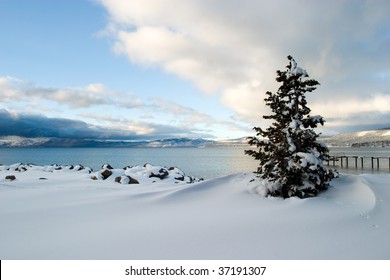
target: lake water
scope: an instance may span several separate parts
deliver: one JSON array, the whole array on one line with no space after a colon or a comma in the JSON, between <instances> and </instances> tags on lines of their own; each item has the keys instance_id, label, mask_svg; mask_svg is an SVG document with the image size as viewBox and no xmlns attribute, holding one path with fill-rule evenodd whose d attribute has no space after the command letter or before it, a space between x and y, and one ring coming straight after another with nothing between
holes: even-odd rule
<instances>
[{"instance_id":1,"label":"lake water","mask_svg":"<svg viewBox=\"0 0 390 280\"><path fill-rule=\"evenodd\" d=\"M251 157L244 154L245 147L215 147L211 148L0 148L0 163L7 165L20 162L25 163L32 163L43 165L56 163L61 165L72 164L80 164L91 167L95 170L100 170L103 163L110 163L114 168L121 168L130 165L141 165L148 163L170 167L175 166L180 168L188 175L207 179L226 175L239 172L251 172L257 169L258 163ZM359 168L355 168L355 161L350 159L348 168L335 167L342 173L389 173L389 168L390 148L330 148L330 154L364 156L364 168L360 168L360 160L359 163ZM370 156L379 157L385 157L380 160L380 168L376 168L376 160L374 169L371 168ZM330 167L334 167L331 162Z\"/></svg>"},{"instance_id":2,"label":"lake water","mask_svg":"<svg viewBox=\"0 0 390 280\"><path fill-rule=\"evenodd\" d=\"M121 168L130 165L141 165L148 163L155 165L172 166L176 166L183 170L186 174L200 178L212 178L239 172L248 172L255 171L257 167L257 163L251 158L243 153L246 148L232 148L227 148L0 148L0 163L5 164L11 164L20 162L25 163L34 163L40 165L45 165L55 163L62 165L71 164L80 164L91 167L94 170L100 170L103 163L108 163L115 168Z\"/></svg>"}]
</instances>

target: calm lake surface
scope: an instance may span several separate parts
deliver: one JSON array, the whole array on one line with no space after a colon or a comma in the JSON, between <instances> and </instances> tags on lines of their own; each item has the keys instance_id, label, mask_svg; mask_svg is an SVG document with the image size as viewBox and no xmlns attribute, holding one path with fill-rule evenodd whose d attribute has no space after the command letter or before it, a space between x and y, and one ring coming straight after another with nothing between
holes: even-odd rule
<instances>
[{"instance_id":1,"label":"calm lake surface","mask_svg":"<svg viewBox=\"0 0 390 280\"><path fill-rule=\"evenodd\" d=\"M103 163L110 163L114 168L121 168L130 165L141 165L148 163L170 167L175 166L180 168L188 175L208 179L239 172L252 172L257 169L258 163L251 157L244 154L245 147L214 147L210 148L0 148L0 164L27 163L32 163L43 165L56 163L61 165L72 164L80 164L91 167L94 170L100 170ZM389 173L389 168L390 148L368 148L330 148L330 153L336 155L351 155L364 157L364 168L359 167L355 169L355 160L349 159L349 168L341 168L338 162L336 166L339 172L356 174L363 173ZM384 157L380 159L380 168L377 168L375 160L375 169L371 168L371 157ZM333 168L333 162L329 165Z\"/></svg>"},{"instance_id":2,"label":"calm lake surface","mask_svg":"<svg viewBox=\"0 0 390 280\"><path fill-rule=\"evenodd\" d=\"M91 167L94 170L100 170L103 163L108 163L115 168L121 168L130 165L141 165L148 163L155 165L174 166L181 168L188 175L207 179L226 175L239 172L248 172L255 171L257 167L257 163L251 158L243 153L246 148L232 148L227 148L0 148L0 163L9 165L15 163L34 163L40 165L44 165L56 163L61 165L72 164L80 164Z\"/></svg>"}]
</instances>

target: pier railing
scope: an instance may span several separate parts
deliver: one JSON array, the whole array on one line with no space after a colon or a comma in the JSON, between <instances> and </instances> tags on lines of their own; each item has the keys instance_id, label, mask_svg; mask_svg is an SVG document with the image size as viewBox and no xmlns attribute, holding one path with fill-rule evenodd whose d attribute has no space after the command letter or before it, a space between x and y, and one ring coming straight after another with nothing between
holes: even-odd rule
<instances>
[{"instance_id":1,"label":"pier railing","mask_svg":"<svg viewBox=\"0 0 390 280\"><path fill-rule=\"evenodd\" d=\"M376 156L367 157L367 156L344 155L330 155L329 160L324 161L329 166L331 165L349 168L350 167L359 168L363 169L369 167L372 169L380 169L384 167L390 169L390 157Z\"/></svg>"}]
</instances>

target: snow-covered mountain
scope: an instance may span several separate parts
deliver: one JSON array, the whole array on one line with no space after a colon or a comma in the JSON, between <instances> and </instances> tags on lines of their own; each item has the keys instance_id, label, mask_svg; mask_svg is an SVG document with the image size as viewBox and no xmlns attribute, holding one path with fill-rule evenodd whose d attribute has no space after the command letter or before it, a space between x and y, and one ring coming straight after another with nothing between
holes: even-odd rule
<instances>
[{"instance_id":1,"label":"snow-covered mountain","mask_svg":"<svg viewBox=\"0 0 390 280\"><path fill-rule=\"evenodd\" d=\"M184 138L172 138L170 139L164 139L151 141L144 143L141 144L141 146L146 147L160 147L164 148L171 147L204 147L208 145L209 144L211 144L215 141L202 139L200 138L196 139Z\"/></svg>"},{"instance_id":2,"label":"snow-covered mountain","mask_svg":"<svg viewBox=\"0 0 390 280\"><path fill-rule=\"evenodd\" d=\"M35 146L39 146L49 141L51 139L49 138L45 138L41 137L37 138L28 138L16 136L7 136L3 137L0 137L0 147L24 147Z\"/></svg>"},{"instance_id":3,"label":"snow-covered mountain","mask_svg":"<svg viewBox=\"0 0 390 280\"><path fill-rule=\"evenodd\" d=\"M175 138L152 140L95 140L71 138L27 138L16 136L8 136L4 137L0 137L0 147L144 147L157 148L180 147L215 147L238 146L247 146L247 138L245 137L234 139L221 140L217 141L199 138L195 139L189 138Z\"/></svg>"},{"instance_id":4,"label":"snow-covered mountain","mask_svg":"<svg viewBox=\"0 0 390 280\"><path fill-rule=\"evenodd\" d=\"M26 138L15 136L8 136L4 137L0 137L0 147L146 147L157 148L180 147L249 147L247 143L247 137L232 139L214 141L200 138L196 139L186 138L176 138L153 140L98 140L58 138ZM344 133L328 137L320 137L318 140L325 143L329 146L353 146L357 147L362 146L390 146L390 129L383 129L379 130L373 130L348 133Z\"/></svg>"},{"instance_id":5,"label":"snow-covered mountain","mask_svg":"<svg viewBox=\"0 0 390 280\"><path fill-rule=\"evenodd\" d=\"M208 146L217 147L249 147L247 137L244 137L235 139L230 139L215 141L212 143L208 144Z\"/></svg>"},{"instance_id":6,"label":"snow-covered mountain","mask_svg":"<svg viewBox=\"0 0 390 280\"><path fill-rule=\"evenodd\" d=\"M356 147L365 146L390 146L390 129L382 129L380 130L373 130L345 133L340 134L329 137L321 137L320 140L330 146L352 146Z\"/></svg>"},{"instance_id":7,"label":"snow-covered mountain","mask_svg":"<svg viewBox=\"0 0 390 280\"><path fill-rule=\"evenodd\" d=\"M8 136L6 137L0 137L0 147L151 147L155 148L166 147L203 147L208 145L212 145L216 141L201 139L177 138L154 140L137 140L133 141L123 140L91 140L85 139L63 138L26 138L14 136Z\"/></svg>"}]
</instances>

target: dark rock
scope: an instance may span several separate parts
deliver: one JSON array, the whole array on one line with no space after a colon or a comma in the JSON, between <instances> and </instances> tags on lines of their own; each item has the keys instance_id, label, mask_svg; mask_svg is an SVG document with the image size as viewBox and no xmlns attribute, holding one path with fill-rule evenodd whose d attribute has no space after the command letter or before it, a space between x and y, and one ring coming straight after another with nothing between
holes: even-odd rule
<instances>
[{"instance_id":1,"label":"dark rock","mask_svg":"<svg viewBox=\"0 0 390 280\"><path fill-rule=\"evenodd\" d=\"M42 178L39 178L39 180L48 180L48 179L44 177L40 177Z\"/></svg>"},{"instance_id":2,"label":"dark rock","mask_svg":"<svg viewBox=\"0 0 390 280\"><path fill-rule=\"evenodd\" d=\"M92 176L91 179L93 180L97 180L99 179L95 176Z\"/></svg>"},{"instance_id":3,"label":"dark rock","mask_svg":"<svg viewBox=\"0 0 390 280\"><path fill-rule=\"evenodd\" d=\"M102 169L113 169L113 167L109 164L103 164Z\"/></svg>"},{"instance_id":4,"label":"dark rock","mask_svg":"<svg viewBox=\"0 0 390 280\"><path fill-rule=\"evenodd\" d=\"M184 181L184 176L179 176L181 177L175 177L175 181L176 180Z\"/></svg>"},{"instance_id":5,"label":"dark rock","mask_svg":"<svg viewBox=\"0 0 390 280\"><path fill-rule=\"evenodd\" d=\"M28 171L27 170L27 168L23 166L19 166L17 169L17 171L22 172Z\"/></svg>"},{"instance_id":6,"label":"dark rock","mask_svg":"<svg viewBox=\"0 0 390 280\"><path fill-rule=\"evenodd\" d=\"M124 183L124 178L128 177L126 178L128 178L128 184L139 184L139 181L135 179L130 176L120 176L119 176L115 178L115 182L123 184L121 183Z\"/></svg>"},{"instance_id":7,"label":"dark rock","mask_svg":"<svg viewBox=\"0 0 390 280\"><path fill-rule=\"evenodd\" d=\"M137 179L130 177L132 176L126 176L129 177L129 184L139 184L139 181Z\"/></svg>"},{"instance_id":8,"label":"dark rock","mask_svg":"<svg viewBox=\"0 0 390 280\"><path fill-rule=\"evenodd\" d=\"M161 168L158 173L159 174L156 174L152 172L151 173L149 176L149 178L156 177L161 179L162 180L166 178L169 174L169 172L165 169Z\"/></svg>"},{"instance_id":9,"label":"dark rock","mask_svg":"<svg viewBox=\"0 0 390 280\"><path fill-rule=\"evenodd\" d=\"M75 166L74 165L74 170L79 171L84 169L84 166L80 164Z\"/></svg>"},{"instance_id":10,"label":"dark rock","mask_svg":"<svg viewBox=\"0 0 390 280\"><path fill-rule=\"evenodd\" d=\"M193 183L198 181L202 181L201 180L196 178L192 176L186 176L185 178L187 183Z\"/></svg>"},{"instance_id":11,"label":"dark rock","mask_svg":"<svg viewBox=\"0 0 390 280\"><path fill-rule=\"evenodd\" d=\"M10 181L16 180L16 177L13 175L8 175L4 178L7 180L12 180Z\"/></svg>"},{"instance_id":12,"label":"dark rock","mask_svg":"<svg viewBox=\"0 0 390 280\"><path fill-rule=\"evenodd\" d=\"M101 174L103 178L103 180L106 180L110 175L111 177L112 173L110 170L106 169L105 170L101 172Z\"/></svg>"},{"instance_id":13,"label":"dark rock","mask_svg":"<svg viewBox=\"0 0 390 280\"><path fill-rule=\"evenodd\" d=\"M51 164L51 166L53 166L55 170L60 170L63 168L57 164Z\"/></svg>"}]
</instances>

